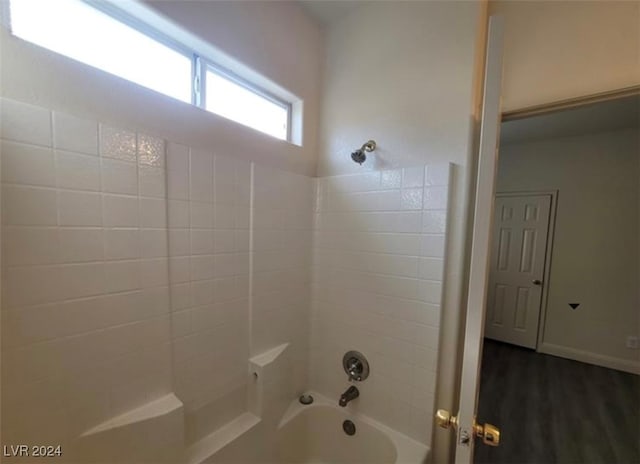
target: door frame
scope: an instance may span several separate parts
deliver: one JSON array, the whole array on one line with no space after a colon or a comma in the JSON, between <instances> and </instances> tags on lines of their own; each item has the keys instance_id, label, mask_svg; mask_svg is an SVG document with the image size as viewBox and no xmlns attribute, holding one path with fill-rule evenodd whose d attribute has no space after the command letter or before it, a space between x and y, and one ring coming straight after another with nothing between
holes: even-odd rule
<instances>
[{"instance_id":1,"label":"door frame","mask_svg":"<svg viewBox=\"0 0 640 464\"><path fill-rule=\"evenodd\" d=\"M469 287L466 292L466 305L462 309L462 324L458 339L458 345L461 349L457 363L459 388L457 392L458 400L458 414L453 424L457 428L453 450L454 456L450 461L459 464L471 464L472 453L470 447L465 448L461 442L461 428L468 433L470 424L475 417L478 394L477 385L470 385L480 377L473 378L473 374L479 376L481 362L478 354L482 353L482 344L486 301L474 301L469 298L474 268L482 268L482 259L474 254L473 246L489 248L488 240L483 243L475 243L476 217L478 213L493 216L493 204L488 205L485 201L478 209L477 201L478 195L487 192L483 182L493 182L492 168L497 170L498 166L497 159L483 165L483 155L490 156L489 152L482 149L482 139L481 137L478 164L468 182L476 200L476 207L470 215L470 226L465 234L467 242L471 242L471 251L466 259L468 272L465 277ZM502 46L502 37L492 38L490 26L487 42L487 57L485 61L485 87L483 105L483 116L487 102L495 104L494 99L499 98L499 89L497 98L495 88L491 88L492 97L487 100L486 80L490 72L495 73L494 67L487 64L492 42L494 42L494 49ZM561 105L557 102L539 106L501 114L501 121L536 115L552 111ZM605 97L597 100L613 99L622 94L640 94L640 85L629 89L615 90L606 93ZM579 106L581 102L591 103L592 94L571 100L571 106ZM481 327L481 333L477 334L472 327ZM502 36L501 27L497 27L496 35ZM555 212L553 219L555 235ZM493 147L496 151L500 147ZM551 265L550 258L547 265ZM468 322L472 318L472 325ZM498 61L497 57L492 59ZM495 191L491 193L495 196Z\"/></svg>"},{"instance_id":2,"label":"door frame","mask_svg":"<svg viewBox=\"0 0 640 464\"><path fill-rule=\"evenodd\" d=\"M483 340L489 269L491 233L493 222L494 204L496 188L495 179L498 163L498 156L500 125L500 112L502 80L504 30L504 18L500 16L489 16L485 61L485 72L477 164L471 185L474 198L467 239L470 240L467 281L464 316L461 328L462 338L459 398L457 412L453 421L446 421L446 428L454 428L456 437L454 463L459 464L472 464L474 438L477 431L475 427ZM440 421L440 426L445 426L445 422Z\"/></svg>"},{"instance_id":3,"label":"door frame","mask_svg":"<svg viewBox=\"0 0 640 464\"><path fill-rule=\"evenodd\" d=\"M540 348L543 343L546 320L550 275L551 265L553 250L553 243L555 232L557 205L559 194L559 190L535 190L531 191L496 191L495 198L502 197L510 197L533 196L547 195L551 197L545 255L545 259L543 271L543 285L540 306L540 313L538 323L535 352L540 352Z\"/></svg>"}]
</instances>

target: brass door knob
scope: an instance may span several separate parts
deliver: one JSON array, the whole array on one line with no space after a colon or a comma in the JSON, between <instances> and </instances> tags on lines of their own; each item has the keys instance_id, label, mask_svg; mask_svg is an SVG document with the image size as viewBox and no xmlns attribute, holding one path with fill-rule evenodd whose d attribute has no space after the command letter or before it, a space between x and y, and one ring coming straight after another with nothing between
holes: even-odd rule
<instances>
[{"instance_id":1,"label":"brass door knob","mask_svg":"<svg viewBox=\"0 0 640 464\"><path fill-rule=\"evenodd\" d=\"M455 429L457 426L457 419L455 416L451 416L450 412L446 410L440 409L436 411L436 423L439 427L447 429L451 428Z\"/></svg>"},{"instance_id":2,"label":"brass door knob","mask_svg":"<svg viewBox=\"0 0 640 464\"><path fill-rule=\"evenodd\" d=\"M500 430L495 426L491 424L485 423L484 425L474 424L474 432L477 437L482 438L483 444L490 446L499 446L500 442Z\"/></svg>"}]
</instances>

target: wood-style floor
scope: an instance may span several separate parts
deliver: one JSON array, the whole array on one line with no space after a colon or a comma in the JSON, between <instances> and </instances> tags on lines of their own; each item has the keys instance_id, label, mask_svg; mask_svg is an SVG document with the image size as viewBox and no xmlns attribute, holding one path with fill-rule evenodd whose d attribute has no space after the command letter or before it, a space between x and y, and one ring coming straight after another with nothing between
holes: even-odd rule
<instances>
[{"instance_id":1,"label":"wood-style floor","mask_svg":"<svg viewBox=\"0 0 640 464\"><path fill-rule=\"evenodd\" d=\"M495 424L501 431L501 445L495 448L489 447L476 440L475 463L607 463L640 463L640 377L635 375L542 354L523 348L486 339L483 353L478 422Z\"/></svg>"}]
</instances>

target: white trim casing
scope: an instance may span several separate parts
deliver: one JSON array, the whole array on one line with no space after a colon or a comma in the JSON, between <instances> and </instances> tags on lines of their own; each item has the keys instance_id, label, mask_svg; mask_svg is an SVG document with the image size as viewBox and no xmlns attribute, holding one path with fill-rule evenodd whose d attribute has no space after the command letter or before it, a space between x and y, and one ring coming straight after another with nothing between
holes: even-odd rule
<instances>
[{"instance_id":1,"label":"white trim casing","mask_svg":"<svg viewBox=\"0 0 640 464\"><path fill-rule=\"evenodd\" d=\"M627 360L576 349L544 342L538 347L538 352L598 366L640 375L640 361Z\"/></svg>"}]
</instances>

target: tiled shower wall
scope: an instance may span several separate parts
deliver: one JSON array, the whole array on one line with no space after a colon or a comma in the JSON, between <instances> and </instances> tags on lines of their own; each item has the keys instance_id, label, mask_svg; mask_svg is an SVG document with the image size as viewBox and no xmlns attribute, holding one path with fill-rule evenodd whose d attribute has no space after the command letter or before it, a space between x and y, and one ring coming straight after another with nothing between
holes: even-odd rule
<instances>
[{"instance_id":1,"label":"tiled shower wall","mask_svg":"<svg viewBox=\"0 0 640 464\"><path fill-rule=\"evenodd\" d=\"M264 407L269 412L283 411L291 400L301 394L308 387L309 311L311 276L311 258L314 186L314 179L307 177L265 167L254 165L254 194L252 214L253 222L252 280L251 355L254 356L284 343L289 343L286 355L291 362L287 365L288 371L269 387L272 391L265 393L273 400Z\"/></svg>"},{"instance_id":2,"label":"tiled shower wall","mask_svg":"<svg viewBox=\"0 0 640 464\"><path fill-rule=\"evenodd\" d=\"M369 379L358 384L361 396L348 407L364 413L423 443L430 443L443 275L449 176L449 164L322 178L317 180L314 251L314 270L312 308L312 336L310 382L313 387L331 398L337 398L350 385L342 368L342 355L349 350L361 351L368 359L372 370Z\"/></svg>"},{"instance_id":3,"label":"tiled shower wall","mask_svg":"<svg viewBox=\"0 0 640 464\"><path fill-rule=\"evenodd\" d=\"M63 443L89 427L172 390L171 367L165 183L165 149L163 140L9 100L2 100L2 313L2 411L3 437L7 443Z\"/></svg>"},{"instance_id":4,"label":"tiled shower wall","mask_svg":"<svg viewBox=\"0 0 640 464\"><path fill-rule=\"evenodd\" d=\"M282 384L270 385L278 390L276 410L309 386L335 399L348 385L340 363L345 350L360 350L371 360L371 379L359 385L362 397L349 405L423 442L428 442L435 370L448 190L448 165L313 179L123 129L8 100L2 100L2 301L3 437L14 442L62 442L112 417L172 391L185 403L187 440L193 442L247 410L248 358L287 342L290 365Z\"/></svg>"},{"instance_id":5,"label":"tiled shower wall","mask_svg":"<svg viewBox=\"0 0 640 464\"><path fill-rule=\"evenodd\" d=\"M291 378L296 378L282 391L299 392L306 388L313 191L312 179L84 119L9 100L2 100L2 294L3 437L19 442L65 441L112 417L174 390L185 406L187 441L192 443L247 410L248 357L282 344L290 342Z\"/></svg>"},{"instance_id":6,"label":"tiled shower wall","mask_svg":"<svg viewBox=\"0 0 640 464\"><path fill-rule=\"evenodd\" d=\"M246 410L247 361L249 350L249 279L251 164L247 162L180 145L168 143L169 248L170 260L172 339L175 391L185 405L186 417L186 437L189 442L196 441Z\"/></svg>"}]
</instances>

